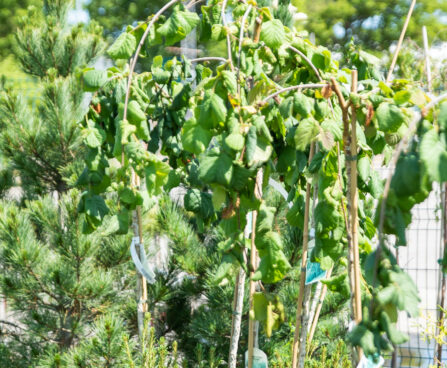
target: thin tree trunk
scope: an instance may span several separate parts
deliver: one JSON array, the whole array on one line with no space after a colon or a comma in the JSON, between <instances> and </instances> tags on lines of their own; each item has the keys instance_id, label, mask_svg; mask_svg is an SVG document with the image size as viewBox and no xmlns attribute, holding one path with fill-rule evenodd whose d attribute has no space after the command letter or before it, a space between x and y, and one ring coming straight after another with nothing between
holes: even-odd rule
<instances>
[{"instance_id":1,"label":"thin tree trunk","mask_svg":"<svg viewBox=\"0 0 447 368\"><path fill-rule=\"evenodd\" d=\"M310 347L311 341L312 343L313 338L319 318L319 317L322 307L327 291L327 285L323 284L314 315L308 336L308 344ZM327 272L326 279L327 279L331 278L332 268Z\"/></svg>"},{"instance_id":2,"label":"thin tree trunk","mask_svg":"<svg viewBox=\"0 0 447 368\"><path fill-rule=\"evenodd\" d=\"M257 283L251 279L257 266L257 252L255 242L256 229L257 211L253 211L252 216L251 250L250 251L250 270L249 293L249 310L253 310L253 295L255 291ZM255 342L255 320L249 317L248 340L248 368L253 368L253 354ZM256 180L255 184L254 195L256 199L261 200L262 196L263 170L259 169L256 176Z\"/></svg>"},{"instance_id":3,"label":"thin tree trunk","mask_svg":"<svg viewBox=\"0 0 447 368\"><path fill-rule=\"evenodd\" d=\"M305 211L304 215L303 234L303 252L301 262L300 285L299 293L298 298L296 316L296 322L293 346L292 349L292 368L297 368L298 360L298 356L300 340L300 333L302 309L303 305L305 288L306 271L306 267L308 255L309 226L309 215L311 196L311 186L310 182L307 182L306 188ZM312 160L315 147L312 143L309 158L309 162Z\"/></svg>"},{"instance_id":4,"label":"thin tree trunk","mask_svg":"<svg viewBox=\"0 0 447 368\"><path fill-rule=\"evenodd\" d=\"M357 136L356 132L357 120L355 107L352 107L351 114L351 155L350 160L351 172L349 178L349 186L350 190L349 197L350 203L349 210L350 208L352 247L353 254L354 288L354 294L355 304L354 316L357 324L361 323L362 317L361 292L361 276L358 241L358 204L357 181ZM351 91L353 94L357 92L357 70L352 70L351 78L352 78ZM358 358L360 361L362 354L360 347L358 350Z\"/></svg>"},{"instance_id":5,"label":"thin tree trunk","mask_svg":"<svg viewBox=\"0 0 447 368\"><path fill-rule=\"evenodd\" d=\"M236 368L238 347L239 340L241 329L242 311L243 307L244 291L246 274L242 266L239 270L235 287L235 300L233 312L233 325L232 332L230 340L230 346L228 364L228 368Z\"/></svg>"}]
</instances>

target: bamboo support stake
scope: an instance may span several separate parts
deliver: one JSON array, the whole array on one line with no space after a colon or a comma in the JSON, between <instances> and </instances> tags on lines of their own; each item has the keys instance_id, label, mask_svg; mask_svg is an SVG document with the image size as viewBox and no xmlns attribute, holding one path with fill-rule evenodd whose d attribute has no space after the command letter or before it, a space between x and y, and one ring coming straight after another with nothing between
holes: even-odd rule
<instances>
[{"instance_id":1,"label":"bamboo support stake","mask_svg":"<svg viewBox=\"0 0 447 368\"><path fill-rule=\"evenodd\" d=\"M355 321L359 324L362 318L361 295L361 280L359 255L358 236L358 202L357 179L357 141L356 126L357 124L356 111L354 106L352 106L351 117L351 153L352 157L350 159L351 172L350 181L350 193L351 231L353 255L354 281L355 287L354 291L355 305ZM356 93L357 91L357 70L352 70L352 79L351 92Z\"/></svg>"},{"instance_id":2,"label":"bamboo support stake","mask_svg":"<svg viewBox=\"0 0 447 368\"><path fill-rule=\"evenodd\" d=\"M307 181L306 187L306 191L305 208L303 230L303 252L301 262L300 285L299 293L298 298L296 316L296 323L294 336L294 340L292 350L292 368L297 368L300 337L301 318L305 287L306 269L308 254L309 226L309 215L311 196L311 183ZM309 164L313 157L314 153L315 145L312 143L309 156Z\"/></svg>"},{"instance_id":3,"label":"bamboo support stake","mask_svg":"<svg viewBox=\"0 0 447 368\"><path fill-rule=\"evenodd\" d=\"M424 49L425 67L427 79L427 82L428 92L432 92L432 84L431 69L431 65L429 51L429 45L428 41L427 30L425 26L423 26L422 29L423 39Z\"/></svg>"},{"instance_id":4,"label":"bamboo support stake","mask_svg":"<svg viewBox=\"0 0 447 368\"><path fill-rule=\"evenodd\" d=\"M413 0L410 6L404 25L400 35L392 61L386 80L386 83L390 83L391 79L397 60L405 35L410 19L416 3L416 0Z\"/></svg>"},{"instance_id":5,"label":"bamboo support stake","mask_svg":"<svg viewBox=\"0 0 447 368\"><path fill-rule=\"evenodd\" d=\"M252 211L252 228L251 239L250 262L250 270L249 293L249 310L253 310L253 295L256 290L256 282L252 280L253 275L255 270L257 266L257 252L255 242L256 225L257 215L257 211ZM253 356L255 336L255 321L249 317L248 340L248 368L253 368ZM263 170L261 169L257 171L254 195L256 199L261 200L262 196Z\"/></svg>"}]
</instances>

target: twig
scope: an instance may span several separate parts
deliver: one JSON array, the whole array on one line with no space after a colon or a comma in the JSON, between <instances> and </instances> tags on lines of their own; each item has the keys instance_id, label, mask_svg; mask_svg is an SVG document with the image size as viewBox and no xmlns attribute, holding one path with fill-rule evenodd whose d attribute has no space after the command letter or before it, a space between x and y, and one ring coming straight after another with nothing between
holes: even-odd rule
<instances>
[{"instance_id":1,"label":"twig","mask_svg":"<svg viewBox=\"0 0 447 368\"><path fill-rule=\"evenodd\" d=\"M303 53L299 50L292 46L288 46L289 50L290 49L296 53L307 62L312 69L316 75L318 77L319 81L323 81L323 80L318 70L309 58Z\"/></svg>"},{"instance_id":2,"label":"twig","mask_svg":"<svg viewBox=\"0 0 447 368\"><path fill-rule=\"evenodd\" d=\"M303 228L303 252L301 262L300 282L300 286L297 305L296 318L296 322L293 346L292 355L292 368L297 368L300 338L301 316L304 297L305 282L306 276L306 267L308 255L309 226L309 218L311 195L311 183L308 181L306 185L306 193L305 208ZM311 146L308 163L310 163L313 157L315 148L315 144L312 144Z\"/></svg>"},{"instance_id":3,"label":"twig","mask_svg":"<svg viewBox=\"0 0 447 368\"><path fill-rule=\"evenodd\" d=\"M139 43L132 59L131 60L129 71L128 82L126 91L124 107L123 112L123 120L126 120L131 87L133 78L133 73L142 47L150 31L155 23L164 12L172 6L181 0L172 0L161 8L154 16L149 23L147 28L144 33Z\"/></svg>"},{"instance_id":4,"label":"twig","mask_svg":"<svg viewBox=\"0 0 447 368\"><path fill-rule=\"evenodd\" d=\"M244 29L245 23L250 12L252 8L252 5L249 5L246 11L243 16L241 23L240 30L239 43L239 47L237 61L237 80L238 94L240 99L240 85L239 81L240 75L240 62L242 50L242 46L244 35ZM250 365L249 368L251 368Z\"/></svg>"},{"instance_id":5,"label":"twig","mask_svg":"<svg viewBox=\"0 0 447 368\"><path fill-rule=\"evenodd\" d=\"M401 32L395 52L392 61L386 80L386 83L390 82L399 53L401 48L404 37L414 8L416 3L416 0L412 0L403 28Z\"/></svg>"},{"instance_id":6,"label":"twig","mask_svg":"<svg viewBox=\"0 0 447 368\"><path fill-rule=\"evenodd\" d=\"M191 63L205 62L210 61L216 61L227 62L227 59L220 57L203 57L199 58L195 58L190 60Z\"/></svg>"},{"instance_id":7,"label":"twig","mask_svg":"<svg viewBox=\"0 0 447 368\"><path fill-rule=\"evenodd\" d=\"M266 103L269 99L273 98L283 93L288 92L294 90L319 88L323 88L329 84L299 84L301 85L292 86L284 88L268 96L261 101L261 105L262 104Z\"/></svg>"}]
</instances>

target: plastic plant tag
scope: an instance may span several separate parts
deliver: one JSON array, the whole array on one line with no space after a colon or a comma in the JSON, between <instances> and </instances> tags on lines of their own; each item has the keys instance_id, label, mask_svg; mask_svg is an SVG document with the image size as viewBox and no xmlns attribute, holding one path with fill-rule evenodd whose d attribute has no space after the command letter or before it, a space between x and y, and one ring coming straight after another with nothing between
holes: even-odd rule
<instances>
[{"instance_id":1,"label":"plastic plant tag","mask_svg":"<svg viewBox=\"0 0 447 368\"><path fill-rule=\"evenodd\" d=\"M136 244L139 244L139 237L133 237L130 248L131 256L134 263L139 273L146 278L147 281L152 284L155 283L155 274L149 264L148 264L145 252L144 247L141 248L142 252L142 258L141 263L136 250Z\"/></svg>"},{"instance_id":2,"label":"plastic plant tag","mask_svg":"<svg viewBox=\"0 0 447 368\"><path fill-rule=\"evenodd\" d=\"M308 261L306 265L306 276L305 285L307 285L318 282L326 277L326 271L321 269L320 263ZM315 240L313 239L315 232L315 231L312 227L309 232L310 239L308 244L309 252L310 253L314 247L315 245Z\"/></svg>"},{"instance_id":3,"label":"plastic plant tag","mask_svg":"<svg viewBox=\"0 0 447 368\"><path fill-rule=\"evenodd\" d=\"M383 366L384 362L385 362L383 357L381 356L377 356L376 359L378 358L377 362L378 363L374 362L374 357L368 356L370 357L366 357L364 354L357 367L358 368L379 368Z\"/></svg>"},{"instance_id":4,"label":"plastic plant tag","mask_svg":"<svg viewBox=\"0 0 447 368\"><path fill-rule=\"evenodd\" d=\"M308 261L306 267L306 278L305 285L308 285L319 281L325 278L326 276L326 271L321 269L320 264L318 263Z\"/></svg>"},{"instance_id":5,"label":"plastic plant tag","mask_svg":"<svg viewBox=\"0 0 447 368\"><path fill-rule=\"evenodd\" d=\"M253 363L252 368L268 368L268 359L266 354L261 350L257 348L253 348ZM248 368L248 350L245 354L245 368Z\"/></svg>"}]
</instances>

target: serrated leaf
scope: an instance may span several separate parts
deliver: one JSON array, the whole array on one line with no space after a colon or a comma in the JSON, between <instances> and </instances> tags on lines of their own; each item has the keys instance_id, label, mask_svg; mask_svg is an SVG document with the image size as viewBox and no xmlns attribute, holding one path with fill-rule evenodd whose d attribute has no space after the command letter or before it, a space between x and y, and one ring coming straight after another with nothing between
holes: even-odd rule
<instances>
[{"instance_id":1,"label":"serrated leaf","mask_svg":"<svg viewBox=\"0 0 447 368\"><path fill-rule=\"evenodd\" d=\"M197 189L189 189L186 194L184 198L184 205L186 210L193 212L197 214L206 219L210 217L214 214L211 197L211 194L203 192Z\"/></svg>"},{"instance_id":2,"label":"serrated leaf","mask_svg":"<svg viewBox=\"0 0 447 368\"><path fill-rule=\"evenodd\" d=\"M235 73L230 71L225 70L220 73L222 73L223 81L224 86L225 86L230 94L234 96L237 95L237 81Z\"/></svg>"},{"instance_id":3,"label":"serrated leaf","mask_svg":"<svg viewBox=\"0 0 447 368\"><path fill-rule=\"evenodd\" d=\"M128 105L128 109L127 118L130 123L136 125L140 123L142 121L146 121L146 115L142 109L141 108L138 102L134 100L131 100Z\"/></svg>"},{"instance_id":4,"label":"serrated leaf","mask_svg":"<svg viewBox=\"0 0 447 368\"><path fill-rule=\"evenodd\" d=\"M241 134L237 133L230 133L225 139L225 143L228 147L232 149L232 150L239 151L244 147L245 139Z\"/></svg>"},{"instance_id":5,"label":"serrated leaf","mask_svg":"<svg viewBox=\"0 0 447 368\"><path fill-rule=\"evenodd\" d=\"M82 75L83 79L83 86L85 91L90 92L95 92L103 86L107 82L108 78L107 71L98 70L94 69L96 70L89 70L87 71Z\"/></svg>"},{"instance_id":6,"label":"serrated leaf","mask_svg":"<svg viewBox=\"0 0 447 368\"><path fill-rule=\"evenodd\" d=\"M136 40L134 36L130 33L124 32L118 37L112 45L108 48L107 53L111 58L116 60L119 59L129 59L133 54L135 50L136 46Z\"/></svg>"},{"instance_id":7,"label":"serrated leaf","mask_svg":"<svg viewBox=\"0 0 447 368\"><path fill-rule=\"evenodd\" d=\"M194 120L187 121L183 127L181 136L183 147L185 150L197 155L205 151L207 148L212 137L212 134L201 126L196 124Z\"/></svg>"},{"instance_id":8,"label":"serrated leaf","mask_svg":"<svg viewBox=\"0 0 447 368\"><path fill-rule=\"evenodd\" d=\"M434 129L431 129L424 134L421 141L420 146L420 152L421 158L425 166L430 177L433 181L442 182L447 181L447 152L446 145L440 140L438 135Z\"/></svg>"},{"instance_id":9,"label":"serrated leaf","mask_svg":"<svg viewBox=\"0 0 447 368\"><path fill-rule=\"evenodd\" d=\"M199 105L199 115L198 122L203 128L208 129L216 128L219 124L223 124L225 122L227 114L227 110L224 101L221 97L214 93L210 91L206 91L205 94L204 99L201 105Z\"/></svg>"},{"instance_id":10,"label":"serrated leaf","mask_svg":"<svg viewBox=\"0 0 447 368\"><path fill-rule=\"evenodd\" d=\"M313 105L313 100L308 97L302 93L295 93L293 97L293 104L294 110L304 118L310 115L312 111Z\"/></svg>"},{"instance_id":11,"label":"serrated leaf","mask_svg":"<svg viewBox=\"0 0 447 368\"><path fill-rule=\"evenodd\" d=\"M294 138L296 147L297 150L304 151L310 143L314 141L317 136L319 132L319 128L317 122L312 118L306 118L308 119L301 120L295 132Z\"/></svg>"},{"instance_id":12,"label":"serrated leaf","mask_svg":"<svg viewBox=\"0 0 447 368\"><path fill-rule=\"evenodd\" d=\"M129 136L134 133L135 133L137 129L135 125L131 125L127 120L121 120L119 123L120 134L121 140L121 144L125 144L128 143Z\"/></svg>"},{"instance_id":13,"label":"serrated leaf","mask_svg":"<svg viewBox=\"0 0 447 368\"><path fill-rule=\"evenodd\" d=\"M233 166L231 157L224 153L220 154L214 153L210 153L202 158L200 161L199 170L199 178L207 183L214 183L223 185L228 187L231 182L233 174Z\"/></svg>"},{"instance_id":14,"label":"serrated leaf","mask_svg":"<svg viewBox=\"0 0 447 368\"><path fill-rule=\"evenodd\" d=\"M342 139L343 134L341 125L334 120L330 118L326 118L320 125L322 129L326 132L330 132L332 135L335 141L341 141Z\"/></svg>"},{"instance_id":15,"label":"serrated leaf","mask_svg":"<svg viewBox=\"0 0 447 368\"><path fill-rule=\"evenodd\" d=\"M277 19L273 19L262 24L262 28L260 38L261 42L262 41L269 47L273 49L279 48L285 41L286 37L283 25L281 21Z\"/></svg>"},{"instance_id":16,"label":"serrated leaf","mask_svg":"<svg viewBox=\"0 0 447 368\"><path fill-rule=\"evenodd\" d=\"M399 107L395 105L390 104L386 102L382 102L379 106L376 111L375 116L377 119L380 130L386 132L396 132L405 121L405 116Z\"/></svg>"},{"instance_id":17,"label":"serrated leaf","mask_svg":"<svg viewBox=\"0 0 447 368\"><path fill-rule=\"evenodd\" d=\"M257 130L255 126L251 126L249 130L246 141L246 151L245 160L249 166L258 166L268 161L273 151L273 148L268 141L268 140L263 137L257 135Z\"/></svg>"},{"instance_id":18,"label":"serrated leaf","mask_svg":"<svg viewBox=\"0 0 447 368\"><path fill-rule=\"evenodd\" d=\"M163 186L167 183L169 176L170 171L172 170L170 166L167 163L160 161L155 155L151 155L151 159L147 165L144 169L146 184L146 188L149 194L153 195L157 195L161 193Z\"/></svg>"},{"instance_id":19,"label":"serrated leaf","mask_svg":"<svg viewBox=\"0 0 447 368\"><path fill-rule=\"evenodd\" d=\"M89 218L94 221L95 225L99 225L102 220L109 210L104 200L101 196L97 195L92 195L85 198L84 204L85 212Z\"/></svg>"},{"instance_id":20,"label":"serrated leaf","mask_svg":"<svg viewBox=\"0 0 447 368\"><path fill-rule=\"evenodd\" d=\"M105 140L106 136L105 132L101 129L97 129L93 121L89 120L88 123L88 127L84 129L83 129L82 133L84 137L86 143L88 147L93 148L95 148L100 147Z\"/></svg>"},{"instance_id":21,"label":"serrated leaf","mask_svg":"<svg viewBox=\"0 0 447 368\"><path fill-rule=\"evenodd\" d=\"M191 12L182 10L179 6L176 6L173 11L170 17L166 20L164 24L158 28L157 33L165 37L166 43L168 45L172 45L178 42L183 39L199 24L200 20L199 16L195 12Z\"/></svg>"}]
</instances>

